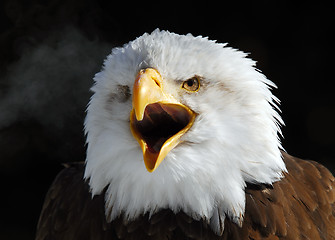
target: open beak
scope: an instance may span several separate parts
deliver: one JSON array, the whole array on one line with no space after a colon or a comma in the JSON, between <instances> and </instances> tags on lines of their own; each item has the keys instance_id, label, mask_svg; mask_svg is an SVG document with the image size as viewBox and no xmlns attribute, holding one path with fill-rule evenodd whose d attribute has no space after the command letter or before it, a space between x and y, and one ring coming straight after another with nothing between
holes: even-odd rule
<instances>
[{"instance_id":1,"label":"open beak","mask_svg":"<svg viewBox=\"0 0 335 240\"><path fill-rule=\"evenodd\" d=\"M146 168L149 172L153 172L172 149L180 143L180 138L190 129L194 122L196 114L190 109L176 100L173 96L164 92L162 88L163 84L161 76L157 70L150 68L140 70L134 82L132 103L133 107L130 116L130 125L131 131L136 140L138 141L143 152L143 156Z\"/></svg>"}]
</instances>

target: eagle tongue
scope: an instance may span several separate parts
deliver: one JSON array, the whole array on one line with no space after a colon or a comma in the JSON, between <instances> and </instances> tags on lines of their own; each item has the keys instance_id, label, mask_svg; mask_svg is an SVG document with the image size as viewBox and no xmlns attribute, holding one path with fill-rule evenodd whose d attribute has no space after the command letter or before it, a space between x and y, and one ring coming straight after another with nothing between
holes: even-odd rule
<instances>
[{"instance_id":1,"label":"eagle tongue","mask_svg":"<svg viewBox=\"0 0 335 240\"><path fill-rule=\"evenodd\" d=\"M149 129L153 130L150 137L146 139L147 143L148 150L152 153L158 153L165 142L165 141L171 136L166 134L170 131L169 126L164 125L169 122L175 121L172 117L164 108L164 104L157 103L155 104L150 104L145 110L145 116L146 124L150 124Z\"/></svg>"},{"instance_id":2,"label":"eagle tongue","mask_svg":"<svg viewBox=\"0 0 335 240\"><path fill-rule=\"evenodd\" d=\"M168 138L162 138L164 137L157 139L156 138L154 142L151 143L153 144L152 147L149 143L148 146L148 150L152 153L158 153L163 145L167 139Z\"/></svg>"},{"instance_id":3,"label":"eagle tongue","mask_svg":"<svg viewBox=\"0 0 335 240\"><path fill-rule=\"evenodd\" d=\"M142 122L142 129L145 128L146 129L145 140L147 144L147 149L152 153L158 153L165 142L172 136L178 132L187 125L190 120L187 113L183 108L178 106L174 104L154 103L147 106L145 110L144 119Z\"/></svg>"}]
</instances>

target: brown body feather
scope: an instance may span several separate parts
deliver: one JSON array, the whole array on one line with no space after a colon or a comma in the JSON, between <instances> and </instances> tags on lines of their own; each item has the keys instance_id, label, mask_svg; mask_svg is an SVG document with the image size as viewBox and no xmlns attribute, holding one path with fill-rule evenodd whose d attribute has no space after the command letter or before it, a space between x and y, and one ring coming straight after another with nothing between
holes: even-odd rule
<instances>
[{"instance_id":1,"label":"brown body feather","mask_svg":"<svg viewBox=\"0 0 335 240\"><path fill-rule=\"evenodd\" d=\"M282 180L275 183L271 186L259 185L248 185L245 191L246 195L246 209L242 228L227 219L225 221L225 228L222 236L215 235L205 221L196 221L182 212L175 214L170 209L165 209L158 212L149 219L147 214L134 221L125 222L122 216L109 224L106 220L104 210L104 194L92 198L90 193L88 184L83 181L84 164L71 164L58 175L51 187L46 197L38 225L36 240L62 239L108 239L112 240L117 239L184 239L256 239L293 239L330 240L335 239L335 180L332 174L323 166L313 161L305 161L283 153L288 172Z\"/></svg>"}]
</instances>

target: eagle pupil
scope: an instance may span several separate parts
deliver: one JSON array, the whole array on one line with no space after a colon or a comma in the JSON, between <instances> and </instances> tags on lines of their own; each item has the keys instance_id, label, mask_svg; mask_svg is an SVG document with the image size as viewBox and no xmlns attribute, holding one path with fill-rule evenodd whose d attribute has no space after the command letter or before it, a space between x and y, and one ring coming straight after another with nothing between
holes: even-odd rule
<instances>
[{"instance_id":1,"label":"eagle pupil","mask_svg":"<svg viewBox=\"0 0 335 240\"><path fill-rule=\"evenodd\" d=\"M190 87L191 87L195 84L195 80L193 79L191 79L187 81L187 85Z\"/></svg>"}]
</instances>

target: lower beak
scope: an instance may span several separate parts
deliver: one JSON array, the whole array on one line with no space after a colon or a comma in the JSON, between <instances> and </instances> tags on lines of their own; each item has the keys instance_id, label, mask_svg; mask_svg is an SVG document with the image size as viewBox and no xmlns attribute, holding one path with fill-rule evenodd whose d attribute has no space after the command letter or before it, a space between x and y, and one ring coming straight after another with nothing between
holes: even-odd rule
<instances>
[{"instance_id":1,"label":"lower beak","mask_svg":"<svg viewBox=\"0 0 335 240\"><path fill-rule=\"evenodd\" d=\"M138 141L143 153L144 162L146 167L149 172L153 172L160 164L169 152L181 142L181 137L190 129L194 122L196 114L190 109L176 100L173 96L168 94L163 91L163 84L161 76L157 70L151 68L147 68L140 71L134 82L132 103L133 107L130 116L130 127L134 138Z\"/></svg>"}]
</instances>

